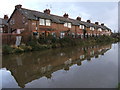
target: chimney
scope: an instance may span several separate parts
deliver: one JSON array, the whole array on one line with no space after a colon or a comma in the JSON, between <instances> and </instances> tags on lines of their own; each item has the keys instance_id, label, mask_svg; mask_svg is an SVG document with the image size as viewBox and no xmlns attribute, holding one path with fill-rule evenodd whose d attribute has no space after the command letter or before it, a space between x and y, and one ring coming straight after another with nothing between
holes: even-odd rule
<instances>
[{"instance_id":1,"label":"chimney","mask_svg":"<svg viewBox=\"0 0 120 90\"><path fill-rule=\"evenodd\" d=\"M104 26L104 23L101 23L101 26Z\"/></svg>"},{"instance_id":2,"label":"chimney","mask_svg":"<svg viewBox=\"0 0 120 90\"><path fill-rule=\"evenodd\" d=\"M50 9L46 9L45 8L44 13L49 14L50 14Z\"/></svg>"},{"instance_id":3,"label":"chimney","mask_svg":"<svg viewBox=\"0 0 120 90\"><path fill-rule=\"evenodd\" d=\"M4 19L7 20L8 20L8 15L4 15Z\"/></svg>"},{"instance_id":4,"label":"chimney","mask_svg":"<svg viewBox=\"0 0 120 90\"><path fill-rule=\"evenodd\" d=\"M63 16L63 17L68 18L69 15L65 13Z\"/></svg>"},{"instance_id":5,"label":"chimney","mask_svg":"<svg viewBox=\"0 0 120 90\"><path fill-rule=\"evenodd\" d=\"M99 22L95 22L96 25L99 25Z\"/></svg>"},{"instance_id":6,"label":"chimney","mask_svg":"<svg viewBox=\"0 0 120 90\"><path fill-rule=\"evenodd\" d=\"M76 20L81 21L81 17L78 16L76 19Z\"/></svg>"},{"instance_id":7,"label":"chimney","mask_svg":"<svg viewBox=\"0 0 120 90\"><path fill-rule=\"evenodd\" d=\"M23 6L20 4L15 6L16 9L19 9Z\"/></svg>"},{"instance_id":8,"label":"chimney","mask_svg":"<svg viewBox=\"0 0 120 90\"><path fill-rule=\"evenodd\" d=\"M89 20L86 21L89 23L91 23L91 21Z\"/></svg>"}]
</instances>

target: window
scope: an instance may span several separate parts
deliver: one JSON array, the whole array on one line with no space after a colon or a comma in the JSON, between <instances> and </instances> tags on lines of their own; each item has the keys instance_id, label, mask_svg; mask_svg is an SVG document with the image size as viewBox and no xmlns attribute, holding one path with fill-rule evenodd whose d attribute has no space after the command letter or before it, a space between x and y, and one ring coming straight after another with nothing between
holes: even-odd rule
<instances>
[{"instance_id":1,"label":"window","mask_svg":"<svg viewBox=\"0 0 120 90\"><path fill-rule=\"evenodd\" d=\"M60 33L60 38L63 38L65 35L65 33L63 32Z\"/></svg>"},{"instance_id":2,"label":"window","mask_svg":"<svg viewBox=\"0 0 120 90\"><path fill-rule=\"evenodd\" d=\"M80 29L84 29L84 25L80 25L79 27Z\"/></svg>"},{"instance_id":3,"label":"window","mask_svg":"<svg viewBox=\"0 0 120 90\"><path fill-rule=\"evenodd\" d=\"M51 21L50 20L40 19L39 24L40 25L52 26L51 25Z\"/></svg>"},{"instance_id":4,"label":"window","mask_svg":"<svg viewBox=\"0 0 120 90\"><path fill-rule=\"evenodd\" d=\"M51 21L50 20L46 20L46 26L50 26L51 25Z\"/></svg>"},{"instance_id":5,"label":"window","mask_svg":"<svg viewBox=\"0 0 120 90\"><path fill-rule=\"evenodd\" d=\"M3 28L0 28L0 33L3 33Z\"/></svg>"},{"instance_id":6,"label":"window","mask_svg":"<svg viewBox=\"0 0 120 90\"><path fill-rule=\"evenodd\" d=\"M25 23L25 18L24 16L22 22Z\"/></svg>"},{"instance_id":7,"label":"window","mask_svg":"<svg viewBox=\"0 0 120 90\"><path fill-rule=\"evenodd\" d=\"M52 32L52 36L55 37L56 37L56 33L54 32Z\"/></svg>"},{"instance_id":8,"label":"window","mask_svg":"<svg viewBox=\"0 0 120 90\"><path fill-rule=\"evenodd\" d=\"M37 30L38 30L37 26L36 29Z\"/></svg>"},{"instance_id":9,"label":"window","mask_svg":"<svg viewBox=\"0 0 120 90\"><path fill-rule=\"evenodd\" d=\"M106 29L105 31L107 32L109 30Z\"/></svg>"},{"instance_id":10,"label":"window","mask_svg":"<svg viewBox=\"0 0 120 90\"><path fill-rule=\"evenodd\" d=\"M100 28L98 28L98 31L102 31L102 29Z\"/></svg>"},{"instance_id":11,"label":"window","mask_svg":"<svg viewBox=\"0 0 120 90\"><path fill-rule=\"evenodd\" d=\"M64 27L67 27L67 23L64 23Z\"/></svg>"},{"instance_id":12,"label":"window","mask_svg":"<svg viewBox=\"0 0 120 90\"><path fill-rule=\"evenodd\" d=\"M15 24L15 20L13 18L13 24Z\"/></svg>"},{"instance_id":13,"label":"window","mask_svg":"<svg viewBox=\"0 0 120 90\"><path fill-rule=\"evenodd\" d=\"M94 30L94 27L90 27L90 30Z\"/></svg>"},{"instance_id":14,"label":"window","mask_svg":"<svg viewBox=\"0 0 120 90\"><path fill-rule=\"evenodd\" d=\"M71 23L68 23L68 28L71 28Z\"/></svg>"},{"instance_id":15,"label":"window","mask_svg":"<svg viewBox=\"0 0 120 90\"><path fill-rule=\"evenodd\" d=\"M39 24L41 25L45 25L45 20L44 19L40 19Z\"/></svg>"},{"instance_id":16,"label":"window","mask_svg":"<svg viewBox=\"0 0 120 90\"><path fill-rule=\"evenodd\" d=\"M66 27L71 28L71 23L66 23L68 22L64 23L64 27Z\"/></svg>"}]
</instances>

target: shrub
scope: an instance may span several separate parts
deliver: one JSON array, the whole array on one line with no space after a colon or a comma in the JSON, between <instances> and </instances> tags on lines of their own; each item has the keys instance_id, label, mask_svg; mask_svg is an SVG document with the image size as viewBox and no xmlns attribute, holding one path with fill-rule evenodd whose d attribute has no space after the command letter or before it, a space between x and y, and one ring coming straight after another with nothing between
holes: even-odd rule
<instances>
[{"instance_id":1,"label":"shrub","mask_svg":"<svg viewBox=\"0 0 120 90\"><path fill-rule=\"evenodd\" d=\"M8 54L13 53L13 48L7 45L4 45L2 48L2 53L4 54Z\"/></svg>"}]
</instances>

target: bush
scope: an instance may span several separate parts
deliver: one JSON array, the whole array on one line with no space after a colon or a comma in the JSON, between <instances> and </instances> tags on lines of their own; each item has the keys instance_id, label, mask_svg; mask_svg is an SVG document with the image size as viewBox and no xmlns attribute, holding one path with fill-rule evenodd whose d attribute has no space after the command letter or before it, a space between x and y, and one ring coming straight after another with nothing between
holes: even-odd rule
<instances>
[{"instance_id":1,"label":"bush","mask_svg":"<svg viewBox=\"0 0 120 90\"><path fill-rule=\"evenodd\" d=\"M2 53L5 54L9 54L13 53L13 48L7 45L4 45L2 48Z\"/></svg>"}]
</instances>

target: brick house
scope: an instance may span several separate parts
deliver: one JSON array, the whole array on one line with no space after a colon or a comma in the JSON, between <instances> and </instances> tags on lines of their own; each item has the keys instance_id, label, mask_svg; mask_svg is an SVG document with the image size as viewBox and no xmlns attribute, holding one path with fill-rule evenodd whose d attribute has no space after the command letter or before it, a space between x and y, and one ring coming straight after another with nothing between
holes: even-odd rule
<instances>
[{"instance_id":1,"label":"brick house","mask_svg":"<svg viewBox=\"0 0 120 90\"><path fill-rule=\"evenodd\" d=\"M70 35L74 37L86 37L93 36L106 35L110 35L111 33L111 29L110 29L103 24L101 25L100 26L98 22L93 23L92 24L90 20L87 20L87 22L83 21L82 22L80 17L78 17L75 19L73 19L69 18L69 15L65 13L63 16L59 16L51 14L49 9L44 10L44 12L34 11L36 10L31 10L23 8L22 9L22 5L16 5L14 10L9 20L8 19L9 29L9 33L16 33L17 28L18 29L23 29L24 31L22 32L27 33L31 33L32 35L36 35L35 34L39 36L41 35L48 36L46 35L50 34L56 37L61 37L61 38L65 36L66 35Z\"/></svg>"},{"instance_id":2,"label":"brick house","mask_svg":"<svg viewBox=\"0 0 120 90\"><path fill-rule=\"evenodd\" d=\"M4 18L0 18L0 33L7 33L8 31L8 25L7 20L8 22L8 16L6 15L4 15Z\"/></svg>"}]
</instances>

